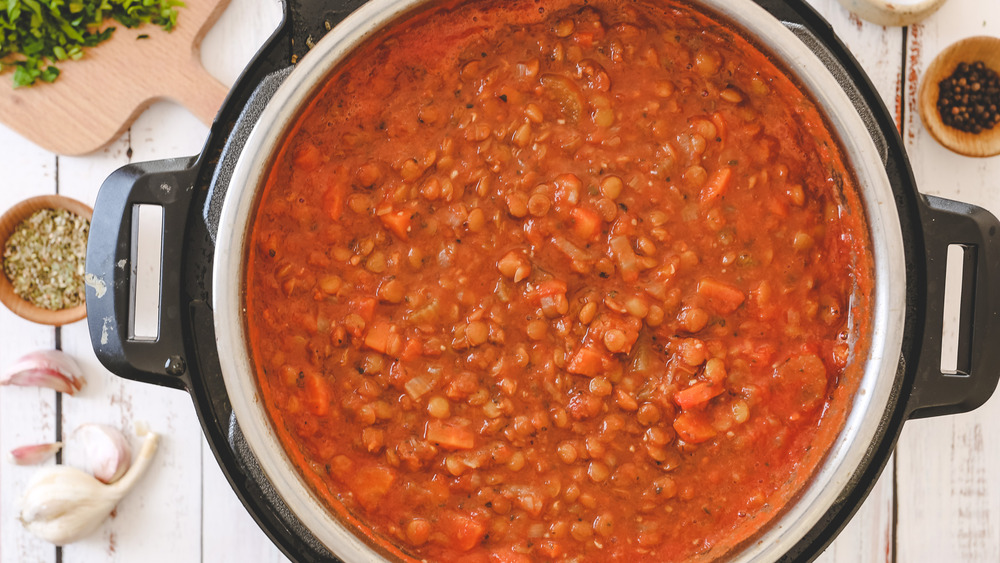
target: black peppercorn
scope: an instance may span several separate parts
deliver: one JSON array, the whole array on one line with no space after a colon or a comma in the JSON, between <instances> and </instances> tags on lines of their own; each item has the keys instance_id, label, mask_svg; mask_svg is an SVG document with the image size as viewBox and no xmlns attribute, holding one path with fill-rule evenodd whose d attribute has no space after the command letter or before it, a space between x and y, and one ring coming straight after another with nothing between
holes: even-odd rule
<instances>
[{"instance_id":1,"label":"black peppercorn","mask_svg":"<svg viewBox=\"0 0 1000 563\"><path fill-rule=\"evenodd\" d=\"M937 106L944 124L965 132L977 134L986 129L992 129L1000 120L998 109L1000 105L1000 78L996 71L986 66L982 60L969 63L959 63L952 74L939 82L939 94Z\"/></svg>"}]
</instances>

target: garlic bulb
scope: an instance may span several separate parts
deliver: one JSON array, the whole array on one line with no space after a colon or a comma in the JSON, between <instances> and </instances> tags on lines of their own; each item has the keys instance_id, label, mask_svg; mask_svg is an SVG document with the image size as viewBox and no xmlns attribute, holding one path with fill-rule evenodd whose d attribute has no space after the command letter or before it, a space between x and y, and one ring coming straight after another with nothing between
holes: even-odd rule
<instances>
[{"instance_id":1,"label":"garlic bulb","mask_svg":"<svg viewBox=\"0 0 1000 563\"><path fill-rule=\"evenodd\" d=\"M120 431L107 425L90 423L82 425L73 432L74 440L82 445L85 459L83 468L103 483L111 483L119 479L129 468L131 464L131 448L128 441Z\"/></svg>"},{"instance_id":2,"label":"garlic bulb","mask_svg":"<svg viewBox=\"0 0 1000 563\"><path fill-rule=\"evenodd\" d=\"M129 471L119 480L109 485L103 484L92 476L76 468L60 465L44 469L33 478L20 502L20 520L27 530L38 537L57 545L64 545L78 540L93 532L102 524L119 502L133 487L149 466L158 444L159 435L149 432L146 436L135 462Z\"/></svg>"},{"instance_id":3,"label":"garlic bulb","mask_svg":"<svg viewBox=\"0 0 1000 563\"><path fill-rule=\"evenodd\" d=\"M63 446L62 442L37 444L18 447L10 451L8 455L8 460L12 463L18 465L32 465L39 464L53 457Z\"/></svg>"},{"instance_id":4,"label":"garlic bulb","mask_svg":"<svg viewBox=\"0 0 1000 563\"><path fill-rule=\"evenodd\" d=\"M73 395L82 388L85 382L81 370L72 357L58 350L44 350L30 353L22 357L0 374L0 385L36 386L50 388L69 395Z\"/></svg>"}]
</instances>

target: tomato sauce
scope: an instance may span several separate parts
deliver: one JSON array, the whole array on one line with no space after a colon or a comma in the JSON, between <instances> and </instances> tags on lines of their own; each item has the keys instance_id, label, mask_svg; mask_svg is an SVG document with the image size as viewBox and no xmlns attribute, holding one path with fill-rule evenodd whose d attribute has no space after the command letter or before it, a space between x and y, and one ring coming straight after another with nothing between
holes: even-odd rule
<instances>
[{"instance_id":1,"label":"tomato sauce","mask_svg":"<svg viewBox=\"0 0 1000 563\"><path fill-rule=\"evenodd\" d=\"M412 18L373 39L337 71L300 118L277 157L254 219L246 282L247 323L262 396L286 449L330 508L398 558L465 561L608 560L676 561L720 556L763 526L801 488L839 424L837 415L856 384L847 366L865 332L870 264L865 227L853 181L816 107L770 60L733 30L680 2L552 1L455 2Z\"/></svg>"}]
</instances>

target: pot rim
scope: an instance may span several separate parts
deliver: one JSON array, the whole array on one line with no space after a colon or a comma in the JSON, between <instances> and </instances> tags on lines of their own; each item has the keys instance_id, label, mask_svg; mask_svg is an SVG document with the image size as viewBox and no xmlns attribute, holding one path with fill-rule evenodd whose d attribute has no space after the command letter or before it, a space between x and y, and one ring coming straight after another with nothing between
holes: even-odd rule
<instances>
[{"instance_id":1,"label":"pot rim","mask_svg":"<svg viewBox=\"0 0 1000 563\"><path fill-rule=\"evenodd\" d=\"M872 292L870 344L863 374L842 428L812 475L792 501L745 545L739 546L738 561L771 561L788 551L812 529L841 496L865 461L870 446L876 439L893 396L905 317L906 272L901 228L892 188L873 139L847 94L824 64L787 26L750 0L683 0L732 25L733 29L775 58L811 98L840 142L846 164L853 169L867 219L875 274ZM230 250L215 253L213 272L213 301L215 329L223 378L236 420L267 478L301 523L335 554L348 561L376 561L381 553L341 523L315 494L286 455L272 427L258 389L246 333L244 287L247 236L260 188L266 180L273 157L303 109L337 66L372 35L433 0L370 0L319 41L294 69L264 109L236 163L220 219L217 241L230 241Z\"/></svg>"}]
</instances>

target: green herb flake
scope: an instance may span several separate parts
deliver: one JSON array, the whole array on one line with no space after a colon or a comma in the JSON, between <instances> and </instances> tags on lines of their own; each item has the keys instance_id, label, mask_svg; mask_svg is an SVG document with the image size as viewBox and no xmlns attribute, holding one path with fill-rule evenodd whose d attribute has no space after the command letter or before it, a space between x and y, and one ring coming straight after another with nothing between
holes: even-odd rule
<instances>
[{"instance_id":1,"label":"green herb flake","mask_svg":"<svg viewBox=\"0 0 1000 563\"><path fill-rule=\"evenodd\" d=\"M87 240L90 224L87 219L63 209L43 209L36 212L17 226L5 244L3 252L3 272L11 281L15 294L41 308L57 310L84 304L85 294L84 274Z\"/></svg>"},{"instance_id":2,"label":"green herb flake","mask_svg":"<svg viewBox=\"0 0 1000 563\"><path fill-rule=\"evenodd\" d=\"M154 24L169 32L175 27L177 20L177 8L185 6L181 0L75 0L68 2L61 0L0 0L0 73L13 68L13 82L15 87L31 86L38 81L52 82L60 75L53 63L69 60L77 60L83 56L83 49L95 46L110 38L115 27L106 25L108 19L130 28L145 24Z\"/></svg>"}]
</instances>

